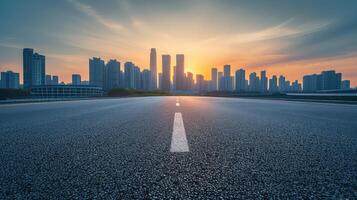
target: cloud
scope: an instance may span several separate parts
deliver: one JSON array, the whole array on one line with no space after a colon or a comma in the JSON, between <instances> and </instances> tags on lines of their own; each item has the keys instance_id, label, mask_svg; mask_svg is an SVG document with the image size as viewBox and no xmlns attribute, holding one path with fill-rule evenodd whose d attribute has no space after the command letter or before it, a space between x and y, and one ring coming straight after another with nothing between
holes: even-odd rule
<instances>
[{"instance_id":1,"label":"cloud","mask_svg":"<svg viewBox=\"0 0 357 200\"><path fill-rule=\"evenodd\" d=\"M75 6L75 8L82 12L91 17L101 24L110 29L114 31L121 32L126 30L126 28L122 25L114 20L108 19L104 17L95 11L91 6L80 2L76 0L66 0Z\"/></svg>"}]
</instances>

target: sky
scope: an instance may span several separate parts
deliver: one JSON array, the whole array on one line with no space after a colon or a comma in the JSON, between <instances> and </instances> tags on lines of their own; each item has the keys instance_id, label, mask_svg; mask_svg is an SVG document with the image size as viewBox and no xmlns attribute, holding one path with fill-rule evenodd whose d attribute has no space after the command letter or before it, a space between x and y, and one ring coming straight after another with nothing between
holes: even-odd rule
<instances>
[{"instance_id":1,"label":"sky","mask_svg":"<svg viewBox=\"0 0 357 200\"><path fill-rule=\"evenodd\" d=\"M22 49L29 47L46 56L46 73L60 76L60 81L71 82L71 73L82 73L82 79L88 79L88 59L92 57L100 57L107 61L112 58L121 62L132 61L142 69L148 68L150 48L156 48L158 55L158 72L161 72L161 54L170 54L174 66L176 54L185 54L185 71L202 74L209 80L211 67L216 67L222 72L224 64L231 64L233 72L240 68L246 69L247 76L254 71L267 70L268 77L284 74L289 80L302 80L303 74L310 74L332 69L343 73L343 79L350 79L352 86L357 86L357 1L353 0L336 1L332 0L303 0L295 1L281 0L248 0L106 0L0 0L0 71L11 70L22 73Z\"/></svg>"}]
</instances>

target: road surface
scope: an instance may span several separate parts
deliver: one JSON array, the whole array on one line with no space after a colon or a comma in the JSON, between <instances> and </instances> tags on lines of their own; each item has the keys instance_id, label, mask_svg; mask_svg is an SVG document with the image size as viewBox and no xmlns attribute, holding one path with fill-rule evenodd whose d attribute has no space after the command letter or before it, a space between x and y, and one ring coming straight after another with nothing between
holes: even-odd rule
<instances>
[{"instance_id":1,"label":"road surface","mask_svg":"<svg viewBox=\"0 0 357 200\"><path fill-rule=\"evenodd\" d=\"M357 105L349 105L267 100L203 97L144 97L142 98L129 98L5 105L0 105L0 199L160 199L164 198L181 199L219 199L248 198L255 199L271 197L287 199L304 198L357 198Z\"/></svg>"}]
</instances>

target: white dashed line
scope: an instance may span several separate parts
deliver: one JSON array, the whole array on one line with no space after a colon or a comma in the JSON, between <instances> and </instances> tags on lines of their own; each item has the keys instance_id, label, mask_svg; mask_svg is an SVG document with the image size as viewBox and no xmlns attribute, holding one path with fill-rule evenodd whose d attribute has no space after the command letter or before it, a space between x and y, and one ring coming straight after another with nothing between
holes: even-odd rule
<instances>
[{"instance_id":1,"label":"white dashed line","mask_svg":"<svg viewBox=\"0 0 357 200\"><path fill-rule=\"evenodd\" d=\"M176 106L179 107L180 105L180 103L176 103Z\"/></svg>"},{"instance_id":2,"label":"white dashed line","mask_svg":"<svg viewBox=\"0 0 357 200\"><path fill-rule=\"evenodd\" d=\"M186 136L184 125L181 113L175 113L174 121L174 125L173 130L171 144L170 152L189 152L188 142Z\"/></svg>"}]
</instances>

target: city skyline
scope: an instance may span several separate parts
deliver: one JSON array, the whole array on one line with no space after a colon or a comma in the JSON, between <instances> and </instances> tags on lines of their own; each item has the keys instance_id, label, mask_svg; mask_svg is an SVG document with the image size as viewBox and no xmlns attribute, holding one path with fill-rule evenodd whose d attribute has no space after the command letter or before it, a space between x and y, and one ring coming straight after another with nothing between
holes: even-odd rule
<instances>
[{"instance_id":1,"label":"city skyline","mask_svg":"<svg viewBox=\"0 0 357 200\"><path fill-rule=\"evenodd\" d=\"M116 59L121 62L133 61L142 69L149 69L150 63L147 55L148 49L155 47L157 51L157 73L163 73L159 55L167 54L172 55L171 63L176 63L173 55L184 54L186 58L185 71L204 75L205 79L210 79L211 67L230 64L232 72L244 67L247 74L267 70L269 76L282 73L288 79L302 81L302 76L332 69L343 73L353 86L357 86L356 57L356 14L353 9L356 3L348 0L342 4L333 1L325 2L258 2L224 1L220 3L209 1L172 2L156 1L151 2L127 1L108 2L101 4L95 1L80 1L70 0L53 3L45 2L26 2L18 3L6 0L1 2L0 10L6 17L0 20L1 25L8 28L0 34L0 71L10 70L21 72L22 64L19 54L24 47L32 47L46 56L46 72L57 75L65 82L70 83L72 73L82 74L82 80L88 80L87 59L93 57L100 57L105 60ZM44 20L41 16L46 11L53 14ZM151 9L158 12L147 12Z\"/></svg>"}]
</instances>

